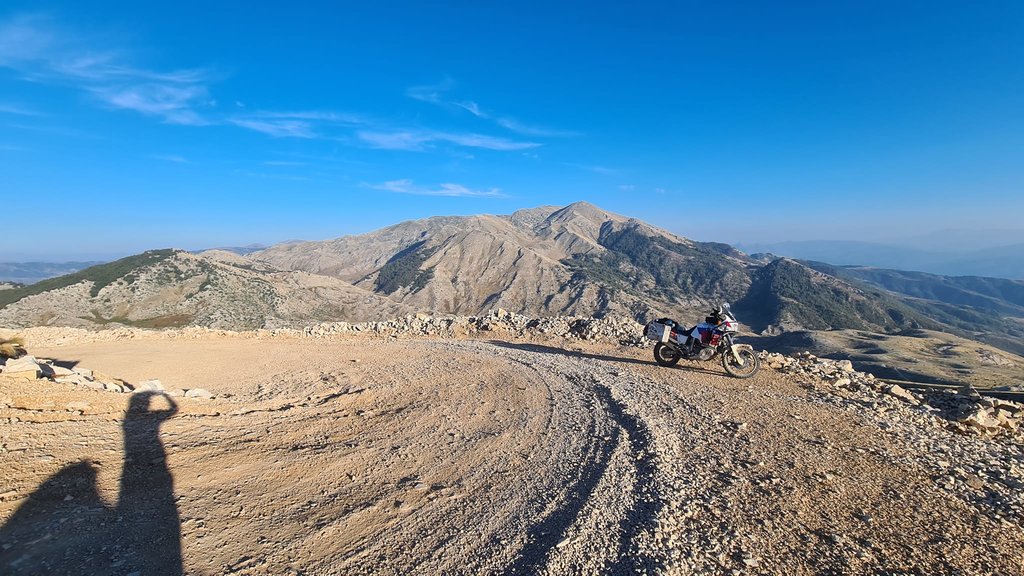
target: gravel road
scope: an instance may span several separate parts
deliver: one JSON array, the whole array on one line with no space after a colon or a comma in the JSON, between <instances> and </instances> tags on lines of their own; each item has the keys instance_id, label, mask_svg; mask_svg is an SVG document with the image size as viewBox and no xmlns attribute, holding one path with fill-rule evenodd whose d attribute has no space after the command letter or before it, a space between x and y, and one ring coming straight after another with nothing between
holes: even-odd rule
<instances>
[{"instance_id":1,"label":"gravel road","mask_svg":"<svg viewBox=\"0 0 1024 576\"><path fill-rule=\"evenodd\" d=\"M1024 449L1019 441L957 436L920 415L831 397L807 383L768 370L747 381L728 378L717 363L693 363L670 369L655 366L648 351L608 346L497 341L257 338L209 338L191 340L132 340L29 347L32 353L98 370L132 382L158 377L167 389L204 387L218 396L211 400L116 394L60 384L0 379L0 394L10 406L0 409L0 468L6 471L0 489L0 573L62 573L217 574L846 574L851 573L1024 574L1024 522L1011 498L1024 476ZM947 466L974 470L979 483L965 490L937 469L936 442L959 457Z\"/></svg>"}]
</instances>

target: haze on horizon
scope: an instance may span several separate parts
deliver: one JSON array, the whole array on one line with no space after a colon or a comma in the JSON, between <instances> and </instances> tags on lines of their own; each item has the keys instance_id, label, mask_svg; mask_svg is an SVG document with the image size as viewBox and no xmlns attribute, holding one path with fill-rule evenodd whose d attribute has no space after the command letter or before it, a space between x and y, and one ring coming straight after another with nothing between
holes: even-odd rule
<instances>
[{"instance_id":1,"label":"haze on horizon","mask_svg":"<svg viewBox=\"0 0 1024 576\"><path fill-rule=\"evenodd\" d=\"M992 229L1024 240L1024 113L1024 6L1014 2L964 3L799 2L784 7L747 2L732 5L575 3L571 4L328 6L211 5L207 3L15 2L0 7L0 183L18 207L5 221L0 261L102 259L169 245L186 249L337 237L431 215L506 214L521 208L586 201L695 239L751 244L824 239L910 244L954 230L960 238L984 240Z\"/></svg>"}]
</instances>

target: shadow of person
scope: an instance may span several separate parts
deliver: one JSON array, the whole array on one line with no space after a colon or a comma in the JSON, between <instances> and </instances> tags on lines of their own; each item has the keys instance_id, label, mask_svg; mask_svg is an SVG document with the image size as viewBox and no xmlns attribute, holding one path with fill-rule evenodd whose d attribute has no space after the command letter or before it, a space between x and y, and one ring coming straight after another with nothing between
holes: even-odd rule
<instances>
[{"instance_id":1,"label":"shadow of person","mask_svg":"<svg viewBox=\"0 0 1024 576\"><path fill-rule=\"evenodd\" d=\"M43 482L0 528L0 574L170 575L182 573L180 522L173 493L173 477L166 464L166 456L159 434L159 426L177 412L177 407L169 397L151 392L132 394L123 424L125 454L116 508L105 505L98 494L95 463L84 461L67 466ZM165 407L153 406L161 402Z\"/></svg>"},{"instance_id":2,"label":"shadow of person","mask_svg":"<svg viewBox=\"0 0 1024 576\"><path fill-rule=\"evenodd\" d=\"M149 566L142 574L180 574L182 570L180 532L180 522L174 496L173 477L166 463L166 454L159 436L159 426L177 413L177 406L169 396L151 392L133 395L123 424L125 453L116 512L116 523L127 529L125 535L130 553L135 556L133 563L140 567L144 565ZM166 409L153 406L153 400L166 401Z\"/></svg>"}]
</instances>

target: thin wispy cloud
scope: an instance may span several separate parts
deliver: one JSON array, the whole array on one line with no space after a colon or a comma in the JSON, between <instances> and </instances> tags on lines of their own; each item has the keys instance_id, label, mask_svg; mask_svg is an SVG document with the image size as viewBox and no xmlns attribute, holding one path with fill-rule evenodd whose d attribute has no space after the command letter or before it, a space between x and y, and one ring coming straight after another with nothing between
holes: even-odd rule
<instances>
[{"instance_id":1,"label":"thin wispy cloud","mask_svg":"<svg viewBox=\"0 0 1024 576\"><path fill-rule=\"evenodd\" d=\"M209 88L215 75L206 68L159 69L142 66L133 51L97 36L88 37L45 16L31 15L0 20L0 68L13 69L21 80L75 89L89 95L98 107L132 112L171 124L194 126L227 125L277 138L328 140L377 149L422 151L446 147L456 147L506 151L522 151L542 146L539 142L463 131L410 127L356 113L321 110L254 110L231 98L235 105L219 111ZM457 107L473 115L511 128L514 132L550 136L557 132L523 127L508 119L494 116L472 101L448 102L444 95L455 86L449 77L437 84L411 87L406 92L408 97L436 105ZM0 114L30 116L32 109L4 101L0 106Z\"/></svg>"},{"instance_id":2,"label":"thin wispy cloud","mask_svg":"<svg viewBox=\"0 0 1024 576\"><path fill-rule=\"evenodd\" d=\"M443 102L442 94L454 88L454 81L449 77L445 77L442 81L436 84L414 86L407 89L405 94L410 98L426 102L438 104Z\"/></svg>"},{"instance_id":3,"label":"thin wispy cloud","mask_svg":"<svg viewBox=\"0 0 1024 576\"><path fill-rule=\"evenodd\" d=\"M232 118L227 121L233 125L276 137L285 137L310 139L319 137L310 122L300 120L276 119Z\"/></svg>"},{"instance_id":4,"label":"thin wispy cloud","mask_svg":"<svg viewBox=\"0 0 1024 576\"><path fill-rule=\"evenodd\" d=\"M44 116L44 114L38 111L20 104L0 102L0 114L23 116Z\"/></svg>"},{"instance_id":5,"label":"thin wispy cloud","mask_svg":"<svg viewBox=\"0 0 1024 576\"><path fill-rule=\"evenodd\" d=\"M314 180L306 176L283 174L274 174L261 172L245 171L238 171L237 173L248 177L266 179L272 179L285 180L299 182L310 182Z\"/></svg>"},{"instance_id":6,"label":"thin wispy cloud","mask_svg":"<svg viewBox=\"0 0 1024 576\"><path fill-rule=\"evenodd\" d=\"M511 118L504 117L495 119L497 124L507 129L520 134L528 136L543 137L570 137L581 136L580 132L565 130L561 130L524 124Z\"/></svg>"},{"instance_id":7,"label":"thin wispy cloud","mask_svg":"<svg viewBox=\"0 0 1024 576\"><path fill-rule=\"evenodd\" d=\"M479 148L500 151L511 151L528 149L542 146L538 143L517 141L504 138L471 133L454 133L439 131L377 131L366 130L357 132L357 137L372 148L395 150L422 151L438 143L449 143L464 147Z\"/></svg>"},{"instance_id":8,"label":"thin wispy cloud","mask_svg":"<svg viewBox=\"0 0 1024 576\"><path fill-rule=\"evenodd\" d=\"M4 122L2 126L19 130L34 132L56 136L75 138L99 139L105 136L98 133L87 132L74 128L64 126L34 123Z\"/></svg>"},{"instance_id":9,"label":"thin wispy cloud","mask_svg":"<svg viewBox=\"0 0 1024 576\"><path fill-rule=\"evenodd\" d=\"M230 124L276 137L306 138L307 139L332 137L332 131L342 128L349 128L366 124L370 121L362 115L330 111L314 110L312 111L261 111L250 114L233 116L226 121Z\"/></svg>"},{"instance_id":10,"label":"thin wispy cloud","mask_svg":"<svg viewBox=\"0 0 1024 576\"><path fill-rule=\"evenodd\" d=\"M474 190L460 184L452 183L443 183L435 187L428 187L416 185L412 179L400 179L385 182L380 184L364 184L364 186L376 190L404 194L427 196L454 197L495 198L503 198L507 196L497 188L486 190Z\"/></svg>"},{"instance_id":11,"label":"thin wispy cloud","mask_svg":"<svg viewBox=\"0 0 1024 576\"><path fill-rule=\"evenodd\" d=\"M613 176L618 175L622 172L620 170L598 165L592 165L573 163L563 163L567 166L607 176Z\"/></svg>"},{"instance_id":12,"label":"thin wispy cloud","mask_svg":"<svg viewBox=\"0 0 1024 576\"><path fill-rule=\"evenodd\" d=\"M91 92L106 104L114 108L131 110L144 115L157 116L169 123L187 125L206 125L211 123L195 110L196 104L209 97L205 87L196 85L140 84L138 85L114 87L110 86L93 88Z\"/></svg>"},{"instance_id":13,"label":"thin wispy cloud","mask_svg":"<svg viewBox=\"0 0 1024 576\"><path fill-rule=\"evenodd\" d=\"M482 111L477 103L473 101L465 101L463 102L455 102L454 104L459 107L469 112L475 116L483 118L490 118Z\"/></svg>"},{"instance_id":14,"label":"thin wispy cloud","mask_svg":"<svg viewBox=\"0 0 1024 576\"><path fill-rule=\"evenodd\" d=\"M0 23L0 66L12 67L16 63L23 61L36 60L49 51L53 51L53 46L57 44L58 37L50 27L46 18L38 15L20 15Z\"/></svg>"},{"instance_id":15,"label":"thin wispy cloud","mask_svg":"<svg viewBox=\"0 0 1024 576\"><path fill-rule=\"evenodd\" d=\"M267 166L284 167L289 167L306 166L309 164L307 162L293 161L288 161L273 160L261 162L262 164Z\"/></svg>"},{"instance_id":16,"label":"thin wispy cloud","mask_svg":"<svg viewBox=\"0 0 1024 576\"><path fill-rule=\"evenodd\" d=\"M207 88L208 71L198 69L160 71L134 65L125 50L87 45L72 31L63 29L49 18L37 15L23 15L0 23L0 66L14 70L25 80L43 83L66 85L85 91L107 106L157 117L168 123L195 125L209 123L201 118L199 110L210 103Z\"/></svg>"},{"instance_id":17,"label":"thin wispy cloud","mask_svg":"<svg viewBox=\"0 0 1024 576\"><path fill-rule=\"evenodd\" d=\"M166 154L153 154L149 156L152 159L164 161L174 163L184 164L189 163L189 160L180 155Z\"/></svg>"},{"instance_id":18,"label":"thin wispy cloud","mask_svg":"<svg viewBox=\"0 0 1024 576\"><path fill-rule=\"evenodd\" d=\"M541 144L533 142L529 142L515 141L503 138L476 134L453 134L439 133L435 136L441 140L451 142L462 146L503 151L510 151L534 148L541 146Z\"/></svg>"},{"instance_id":19,"label":"thin wispy cloud","mask_svg":"<svg viewBox=\"0 0 1024 576\"><path fill-rule=\"evenodd\" d=\"M341 125L359 125L371 122L368 118L362 115L351 113L345 113L333 111L313 110L311 111L261 111L254 114L255 117L271 119L292 119L323 122Z\"/></svg>"},{"instance_id":20,"label":"thin wispy cloud","mask_svg":"<svg viewBox=\"0 0 1024 576\"><path fill-rule=\"evenodd\" d=\"M538 137L566 137L579 136L578 132L531 125L519 121L513 118L486 111L474 100L451 100L446 97L446 93L452 91L455 87L455 82L448 76L440 82L432 85L413 86L406 90L406 95L411 98L439 106L466 111L478 118L491 121L504 128L522 135Z\"/></svg>"}]
</instances>

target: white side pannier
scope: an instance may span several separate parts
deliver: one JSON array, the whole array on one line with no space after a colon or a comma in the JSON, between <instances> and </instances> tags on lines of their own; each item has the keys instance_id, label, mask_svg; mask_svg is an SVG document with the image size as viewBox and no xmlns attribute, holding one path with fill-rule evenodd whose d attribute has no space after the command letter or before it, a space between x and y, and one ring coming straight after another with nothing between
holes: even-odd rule
<instances>
[{"instance_id":1,"label":"white side pannier","mask_svg":"<svg viewBox=\"0 0 1024 576\"><path fill-rule=\"evenodd\" d=\"M650 340L664 342L668 342L670 338L671 330L670 326L655 321L651 321L646 325L644 334L646 338Z\"/></svg>"}]
</instances>

